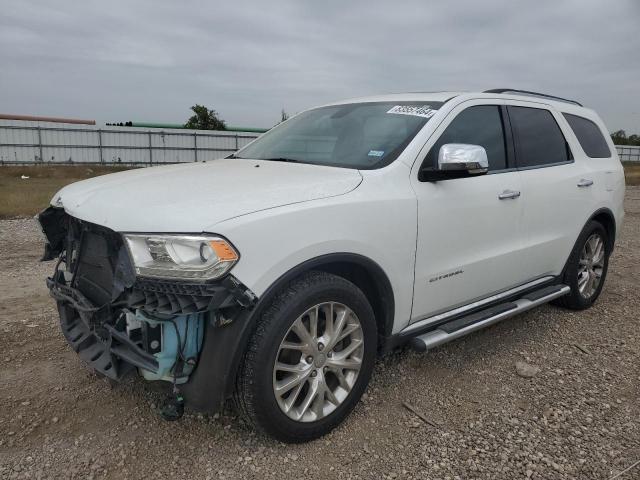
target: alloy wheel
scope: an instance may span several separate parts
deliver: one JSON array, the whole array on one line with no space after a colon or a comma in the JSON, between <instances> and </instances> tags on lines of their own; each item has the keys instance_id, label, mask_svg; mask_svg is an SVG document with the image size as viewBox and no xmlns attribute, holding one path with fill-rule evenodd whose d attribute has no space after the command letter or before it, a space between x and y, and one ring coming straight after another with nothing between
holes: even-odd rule
<instances>
[{"instance_id":1,"label":"alloy wheel","mask_svg":"<svg viewBox=\"0 0 640 480\"><path fill-rule=\"evenodd\" d=\"M581 254L578 267L578 288L581 295L585 298L590 298L597 290L600 284L603 272L605 259L605 245L602 236L598 233L593 233L586 241Z\"/></svg>"},{"instance_id":2,"label":"alloy wheel","mask_svg":"<svg viewBox=\"0 0 640 480\"><path fill-rule=\"evenodd\" d=\"M326 302L314 306L306 311L295 320L284 337L279 347L273 371L273 390L280 409L291 419L301 422L311 422L319 420L330 414L345 401L355 384L362 365L364 350L364 337L360 321L354 312L344 304L333 302Z\"/></svg>"}]
</instances>

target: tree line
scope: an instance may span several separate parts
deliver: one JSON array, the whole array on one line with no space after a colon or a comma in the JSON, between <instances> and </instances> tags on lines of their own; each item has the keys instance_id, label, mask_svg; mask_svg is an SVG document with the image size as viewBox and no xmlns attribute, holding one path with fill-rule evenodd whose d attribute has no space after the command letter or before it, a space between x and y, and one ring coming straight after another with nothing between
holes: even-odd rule
<instances>
[{"instance_id":1,"label":"tree line","mask_svg":"<svg viewBox=\"0 0 640 480\"><path fill-rule=\"evenodd\" d=\"M624 130L619 130L611 134L611 137L615 145L625 145L640 146L640 135L636 134L632 134L628 136Z\"/></svg>"}]
</instances>

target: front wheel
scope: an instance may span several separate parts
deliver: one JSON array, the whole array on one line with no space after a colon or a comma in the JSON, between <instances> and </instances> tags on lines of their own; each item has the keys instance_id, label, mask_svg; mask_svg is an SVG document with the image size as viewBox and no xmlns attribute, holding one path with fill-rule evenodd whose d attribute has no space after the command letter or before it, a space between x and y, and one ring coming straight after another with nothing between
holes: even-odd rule
<instances>
[{"instance_id":1,"label":"front wheel","mask_svg":"<svg viewBox=\"0 0 640 480\"><path fill-rule=\"evenodd\" d=\"M563 278L563 283L569 286L571 290L569 294L558 299L558 304L565 307L578 310L589 308L595 302L602 290L608 269L609 256L611 252L611 242L604 227L598 221L590 221L582 231L571 253Z\"/></svg>"},{"instance_id":2,"label":"front wheel","mask_svg":"<svg viewBox=\"0 0 640 480\"><path fill-rule=\"evenodd\" d=\"M246 418L254 425L281 441L291 443L305 442L326 434L341 422L353 409L367 386L375 362L377 334L374 314L363 292L356 286L343 278L323 272L310 272L289 284L276 297L261 317L249 344L237 382L236 403Z\"/></svg>"}]
</instances>

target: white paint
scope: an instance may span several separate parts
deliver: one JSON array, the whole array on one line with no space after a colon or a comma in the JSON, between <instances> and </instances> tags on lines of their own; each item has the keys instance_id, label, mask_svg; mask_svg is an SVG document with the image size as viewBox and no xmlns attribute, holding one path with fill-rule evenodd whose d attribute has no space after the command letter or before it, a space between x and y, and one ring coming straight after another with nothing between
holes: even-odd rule
<instances>
[{"instance_id":1,"label":"white paint","mask_svg":"<svg viewBox=\"0 0 640 480\"><path fill-rule=\"evenodd\" d=\"M226 219L276 207L344 194L357 186L363 178L357 170L301 164L295 165L279 162L238 159L222 159L209 162L171 165L121 172L89 179L64 187L54 198L54 203L59 196L66 211L73 216L119 231L138 232L162 232L199 233Z\"/></svg>"}]
</instances>

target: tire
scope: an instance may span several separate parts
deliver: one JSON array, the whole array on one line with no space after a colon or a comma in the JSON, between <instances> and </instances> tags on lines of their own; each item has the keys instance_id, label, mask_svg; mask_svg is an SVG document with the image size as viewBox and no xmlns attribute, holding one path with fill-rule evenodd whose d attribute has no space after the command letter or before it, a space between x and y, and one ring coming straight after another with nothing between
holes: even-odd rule
<instances>
[{"instance_id":1,"label":"tire","mask_svg":"<svg viewBox=\"0 0 640 480\"><path fill-rule=\"evenodd\" d=\"M563 275L563 283L572 289L569 294L558 299L555 303L564 307L575 310L581 310L589 308L596 301L600 294L604 285L608 268L609 257L611 252L611 242L605 228L598 221L590 221L581 232L571 253ZM602 243L602 256L601 267L593 269L599 272L599 277L597 285L592 289L591 288L581 291L581 284L580 279L584 277L584 265L581 265L581 259L585 254L585 249L591 248L585 244L590 241L593 242L592 238L599 238Z\"/></svg>"},{"instance_id":2,"label":"tire","mask_svg":"<svg viewBox=\"0 0 640 480\"><path fill-rule=\"evenodd\" d=\"M280 291L261 316L249 342L236 382L235 403L240 412L251 425L280 441L288 443L301 443L321 437L340 424L356 405L367 386L374 366L377 348L377 334L374 313L363 292L352 283L341 277L323 272L312 271L291 282ZM312 335L312 315L317 323L314 341L309 336L304 343L301 325ZM359 369L340 368L336 364L354 366L360 361ZM280 370L282 366L295 368L295 372ZM346 337L334 344L332 338L337 339L346 332ZM285 387L291 384L297 385L285 392ZM330 330L328 318L335 319ZM276 394L276 386L286 393ZM314 344L326 340L328 345ZM343 333L331 335L334 330Z\"/></svg>"}]
</instances>

